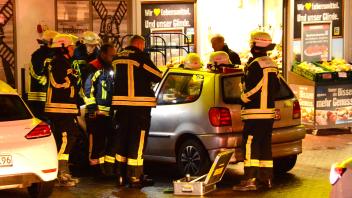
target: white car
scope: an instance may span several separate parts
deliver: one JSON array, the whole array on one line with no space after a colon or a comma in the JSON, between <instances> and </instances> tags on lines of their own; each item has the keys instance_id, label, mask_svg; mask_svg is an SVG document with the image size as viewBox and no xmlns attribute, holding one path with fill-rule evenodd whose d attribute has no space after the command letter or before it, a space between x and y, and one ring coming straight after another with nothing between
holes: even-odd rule
<instances>
[{"instance_id":1,"label":"white car","mask_svg":"<svg viewBox=\"0 0 352 198\"><path fill-rule=\"evenodd\" d=\"M49 125L34 117L20 96L7 84L0 80L0 190L15 188L24 188L28 187L29 194L33 197L49 197L53 190L54 186L54 182L57 177L58 168L57 153L57 147Z\"/></svg>"}]
</instances>

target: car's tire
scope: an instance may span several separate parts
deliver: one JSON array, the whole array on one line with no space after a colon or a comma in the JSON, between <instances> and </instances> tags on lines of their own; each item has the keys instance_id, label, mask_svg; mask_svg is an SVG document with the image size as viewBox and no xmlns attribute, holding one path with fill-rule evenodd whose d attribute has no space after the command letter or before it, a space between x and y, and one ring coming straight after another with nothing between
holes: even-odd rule
<instances>
[{"instance_id":1,"label":"car's tire","mask_svg":"<svg viewBox=\"0 0 352 198\"><path fill-rule=\"evenodd\" d=\"M274 159L274 173L277 175L283 174L289 171L295 166L297 159L297 155L293 155L291 156L283 157Z\"/></svg>"},{"instance_id":2,"label":"car's tire","mask_svg":"<svg viewBox=\"0 0 352 198\"><path fill-rule=\"evenodd\" d=\"M54 188L55 182L56 181L50 181L46 182L34 183L29 187L28 186L28 190L30 197L35 198L48 198L52 193Z\"/></svg>"},{"instance_id":3,"label":"car's tire","mask_svg":"<svg viewBox=\"0 0 352 198\"><path fill-rule=\"evenodd\" d=\"M177 152L177 165L178 171L181 176L185 176L186 174L195 175L202 175L208 172L211 164L208 153L203 146L198 140L194 139L189 139L185 141L178 147Z\"/></svg>"}]
</instances>

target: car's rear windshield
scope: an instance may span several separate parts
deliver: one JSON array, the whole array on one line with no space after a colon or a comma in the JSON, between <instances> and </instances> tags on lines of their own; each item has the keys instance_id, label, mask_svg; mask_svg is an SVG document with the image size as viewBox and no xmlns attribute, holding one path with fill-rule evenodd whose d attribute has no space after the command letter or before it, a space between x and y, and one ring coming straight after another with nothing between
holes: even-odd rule
<instances>
[{"instance_id":1,"label":"car's rear windshield","mask_svg":"<svg viewBox=\"0 0 352 198\"><path fill-rule=\"evenodd\" d=\"M33 118L31 114L19 96L15 95L0 95L0 122L7 121L21 120Z\"/></svg>"},{"instance_id":2,"label":"car's rear windshield","mask_svg":"<svg viewBox=\"0 0 352 198\"><path fill-rule=\"evenodd\" d=\"M222 82L223 100L225 103L232 104L238 104L241 102L240 95L241 97L241 92L239 86L239 85L241 81L241 75L237 75L233 76L223 76L222 78ZM276 96L276 100L283 100L293 98L294 96L293 92L291 90L281 77L280 80L280 91L278 92Z\"/></svg>"}]
</instances>

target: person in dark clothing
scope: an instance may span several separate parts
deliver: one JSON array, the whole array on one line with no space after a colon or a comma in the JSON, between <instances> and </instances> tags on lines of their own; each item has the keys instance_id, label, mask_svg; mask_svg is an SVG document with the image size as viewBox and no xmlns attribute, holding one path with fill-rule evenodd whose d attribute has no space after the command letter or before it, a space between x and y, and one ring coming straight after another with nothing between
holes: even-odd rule
<instances>
[{"instance_id":1,"label":"person in dark clothing","mask_svg":"<svg viewBox=\"0 0 352 198\"><path fill-rule=\"evenodd\" d=\"M241 61L239 55L235 52L230 49L224 41L225 41L223 36L219 34L217 34L213 36L211 40L212 47L214 51L225 51L229 56L231 63L235 65L241 65Z\"/></svg>"},{"instance_id":2,"label":"person in dark clothing","mask_svg":"<svg viewBox=\"0 0 352 198\"><path fill-rule=\"evenodd\" d=\"M113 65L115 71L115 85L112 106L118 111L115 120L118 127L116 130L117 135L115 144L109 155L111 159L108 165L112 166L113 159L116 158L116 169L119 185L124 185L126 179L130 186L139 188L151 184L143 174L143 154L146 147L146 142L149 132L151 116L151 108L156 106L156 101L155 94L152 88L152 83L156 83L160 82L162 78L162 74L159 69L155 66L148 55L143 52L145 45L145 39L141 36L136 35L131 38L127 47L114 58Z\"/></svg>"},{"instance_id":3,"label":"person in dark clothing","mask_svg":"<svg viewBox=\"0 0 352 198\"><path fill-rule=\"evenodd\" d=\"M51 57L53 53L50 47L52 40L58 33L55 31L50 30L46 30L43 34L41 39L38 39L38 43L40 44L40 48L35 51L32 55L31 62L29 69L30 79L29 77L30 89L28 95L28 103L32 111L36 117L44 121L49 121L44 114L44 110L46 98L47 81L47 77L45 76L46 70L44 66L44 62L47 58Z\"/></svg>"},{"instance_id":4,"label":"person in dark clothing","mask_svg":"<svg viewBox=\"0 0 352 198\"><path fill-rule=\"evenodd\" d=\"M260 186L271 187L273 163L272 159L271 144L272 132L275 114L275 95L279 90L279 80L278 76L279 72L276 64L271 58L267 56L267 52L273 49L276 44L272 44L271 36L267 33L263 32L256 32L251 35L251 52L253 56L248 62L245 71L245 75L242 83L240 86L242 89L241 99L243 103L241 113L241 117L244 122L244 126L242 142L242 152L245 156L244 165L245 179L240 184L233 187L233 190L245 191L252 190L257 190Z\"/></svg>"},{"instance_id":5,"label":"person in dark clothing","mask_svg":"<svg viewBox=\"0 0 352 198\"><path fill-rule=\"evenodd\" d=\"M83 33L82 37L82 41L77 42L77 46L74 51L73 57L72 68L79 72L76 74L79 79L77 83L80 88L79 93L78 103L80 106L84 104L84 88L83 88L86 80L88 76L92 71L92 68L89 63L96 59L99 55L99 50L100 38L96 33L89 31L87 31ZM94 67L93 70L94 72Z\"/></svg>"},{"instance_id":6,"label":"person in dark clothing","mask_svg":"<svg viewBox=\"0 0 352 198\"><path fill-rule=\"evenodd\" d=\"M96 33L89 31L87 31L83 33L82 37L82 41L77 42L77 46L75 49L73 57L74 60L73 65L74 69L78 70L81 80L82 85L84 85L85 81L90 73L91 73L89 65L90 62L96 59L99 55L99 50L100 38Z\"/></svg>"},{"instance_id":7,"label":"person in dark clothing","mask_svg":"<svg viewBox=\"0 0 352 198\"><path fill-rule=\"evenodd\" d=\"M70 59L73 54L74 46L74 37L71 35L63 34L59 34L54 37L52 46L54 53L52 59L46 59L45 64L48 68L48 80L49 82L47 92L47 98L45 106L45 111L51 121L51 125L56 141L58 148L58 163L59 167L58 174L58 182L59 186L75 186L78 182L78 180L73 178L70 173L68 163L71 150L72 150L79 135L78 127L75 121L75 117L78 115L77 98L78 91L76 71L72 69Z\"/></svg>"},{"instance_id":8,"label":"person in dark clothing","mask_svg":"<svg viewBox=\"0 0 352 198\"><path fill-rule=\"evenodd\" d=\"M110 110L112 98L113 86L113 80L114 72L111 63L116 51L113 45L109 44L102 44L98 58L90 62L91 72L85 82L84 90L85 92L85 98L84 98L88 114L87 119L87 130L92 136L92 140L90 148L92 148L90 159L90 164L97 175L100 175L100 168L102 168L105 161L105 154L108 147L111 147L112 141L112 124L110 116Z\"/></svg>"}]
</instances>

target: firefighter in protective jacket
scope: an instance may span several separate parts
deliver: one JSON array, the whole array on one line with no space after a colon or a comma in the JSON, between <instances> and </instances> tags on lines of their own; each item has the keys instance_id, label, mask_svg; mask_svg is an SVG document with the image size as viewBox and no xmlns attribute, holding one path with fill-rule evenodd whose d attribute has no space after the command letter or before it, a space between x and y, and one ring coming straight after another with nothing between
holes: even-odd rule
<instances>
[{"instance_id":1,"label":"firefighter in protective jacket","mask_svg":"<svg viewBox=\"0 0 352 198\"><path fill-rule=\"evenodd\" d=\"M44 113L44 109L46 98L47 78L45 74L46 70L44 66L44 61L52 55L52 51L50 47L52 40L58 33L55 31L50 30L46 30L43 34L41 39L38 39L38 43L40 44L40 48L35 51L32 55L31 62L29 69L30 78L29 79L30 85L30 89L28 93L28 103L32 110L35 116L42 120L46 120Z\"/></svg>"},{"instance_id":2,"label":"firefighter in protective jacket","mask_svg":"<svg viewBox=\"0 0 352 198\"><path fill-rule=\"evenodd\" d=\"M131 187L142 187L151 184L151 180L148 180L143 174L143 155L146 145L146 140L149 133L151 114L151 108L156 106L156 100L154 91L152 89L152 83L156 83L161 82L162 74L149 58L143 51L145 46L145 42L143 37L136 35L129 40L130 45L117 55L113 62L113 66L115 69L115 88L112 102L112 106L117 109L116 122L118 127L115 148L114 152L110 152L111 161L106 157L105 164L110 163L110 167L116 158L117 164L117 171L119 184L124 184L125 177Z\"/></svg>"},{"instance_id":3,"label":"firefighter in protective jacket","mask_svg":"<svg viewBox=\"0 0 352 198\"><path fill-rule=\"evenodd\" d=\"M75 49L73 57L74 61L73 62L73 68L80 72L79 73L82 82L78 82L84 85L85 81L90 73L91 73L89 65L89 63L97 58L98 58L99 52L100 37L95 33L90 31L87 31L83 33L82 37L82 41L78 42L77 48Z\"/></svg>"},{"instance_id":4,"label":"firefighter in protective jacket","mask_svg":"<svg viewBox=\"0 0 352 198\"><path fill-rule=\"evenodd\" d=\"M244 165L245 179L240 185L234 186L233 190L239 190L243 191L250 190L257 190L259 186L271 187L273 163L272 159L271 144L272 131L275 114L275 93L278 92L279 86L278 69L276 64L272 59L267 56L267 51L272 50L276 46L272 42L271 36L265 32L254 32L251 36L251 52L253 56L248 62L245 71L244 79L241 85L242 91L241 98L243 105L241 115L244 125L242 144L242 151L245 156Z\"/></svg>"},{"instance_id":5,"label":"firefighter in protective jacket","mask_svg":"<svg viewBox=\"0 0 352 198\"><path fill-rule=\"evenodd\" d=\"M58 181L60 186L74 186L79 181L71 176L68 165L69 156L79 134L77 126L75 122L75 118L78 114L77 99L77 82L76 71L71 68L71 63L70 59L73 54L75 40L74 36L65 34L59 34L54 37L52 46L54 53L52 59L48 59L44 62L48 68L48 79L49 83L47 91L47 100L45 106L45 111L51 121L53 131L58 147L58 158L59 164Z\"/></svg>"},{"instance_id":6,"label":"firefighter in protective jacket","mask_svg":"<svg viewBox=\"0 0 352 198\"><path fill-rule=\"evenodd\" d=\"M116 53L114 46L107 44L102 44L99 57L90 63L92 67L97 69L89 74L84 86L85 92L85 99L86 108L88 113L87 120L90 124L86 126L88 131L92 136L92 141L90 142L92 149L90 157L90 164L98 175L101 168L105 161L106 148L111 147L112 139L112 124L110 116L110 109L111 105L114 80L113 81L114 73L111 63L113 58Z\"/></svg>"}]
</instances>

